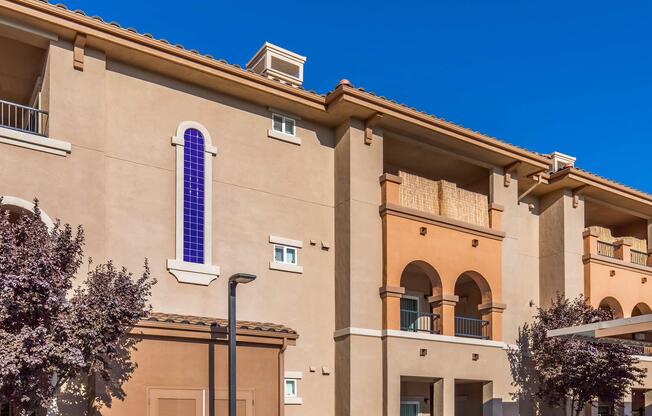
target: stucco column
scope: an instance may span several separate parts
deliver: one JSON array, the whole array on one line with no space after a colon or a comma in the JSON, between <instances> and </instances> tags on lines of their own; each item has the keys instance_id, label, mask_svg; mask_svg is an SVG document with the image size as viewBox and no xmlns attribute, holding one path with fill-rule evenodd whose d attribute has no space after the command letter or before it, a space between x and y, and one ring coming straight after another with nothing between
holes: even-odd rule
<instances>
[{"instance_id":1,"label":"stucco column","mask_svg":"<svg viewBox=\"0 0 652 416\"><path fill-rule=\"evenodd\" d=\"M430 304L434 313L439 315L438 324L440 333L444 335L455 336L455 307L460 298L456 295L444 294L440 295L432 296L428 298Z\"/></svg>"},{"instance_id":2,"label":"stucco column","mask_svg":"<svg viewBox=\"0 0 652 416\"><path fill-rule=\"evenodd\" d=\"M652 416L652 390L648 391L647 390L644 394L645 412L645 416Z\"/></svg>"},{"instance_id":3,"label":"stucco column","mask_svg":"<svg viewBox=\"0 0 652 416\"><path fill-rule=\"evenodd\" d=\"M620 259L627 262L631 262L631 249L632 243L631 239L627 238L622 238L614 241L615 249L615 253L616 258Z\"/></svg>"},{"instance_id":4,"label":"stucco column","mask_svg":"<svg viewBox=\"0 0 652 416\"><path fill-rule=\"evenodd\" d=\"M633 392L632 394L631 389L630 392L626 393L625 395L623 408L622 409L621 407L623 416L632 416Z\"/></svg>"},{"instance_id":5,"label":"stucco column","mask_svg":"<svg viewBox=\"0 0 652 416\"><path fill-rule=\"evenodd\" d=\"M400 330L400 300L406 289L402 287L384 286L379 289L383 304L383 329L387 329Z\"/></svg>"},{"instance_id":6,"label":"stucco column","mask_svg":"<svg viewBox=\"0 0 652 416\"><path fill-rule=\"evenodd\" d=\"M482 388L483 412L483 416L502 416L502 399L494 397L493 392L493 382L487 382L483 384Z\"/></svg>"},{"instance_id":7,"label":"stucco column","mask_svg":"<svg viewBox=\"0 0 652 416\"><path fill-rule=\"evenodd\" d=\"M502 318L503 312L506 308L505 304L494 302L490 302L484 304L478 305L478 309L482 315L483 320L489 321L489 326L488 335L491 340L502 340Z\"/></svg>"},{"instance_id":8,"label":"stucco column","mask_svg":"<svg viewBox=\"0 0 652 416\"><path fill-rule=\"evenodd\" d=\"M455 380L451 378L446 379L440 379L433 384L434 388L434 395L433 399L434 403L434 411L433 416L455 416Z\"/></svg>"}]
</instances>

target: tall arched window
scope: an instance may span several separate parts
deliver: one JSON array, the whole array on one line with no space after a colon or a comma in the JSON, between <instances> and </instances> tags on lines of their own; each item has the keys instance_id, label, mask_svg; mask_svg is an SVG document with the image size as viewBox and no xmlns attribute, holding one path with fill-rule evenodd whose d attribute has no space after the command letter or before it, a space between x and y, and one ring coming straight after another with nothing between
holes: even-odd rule
<instances>
[{"instance_id":1,"label":"tall arched window","mask_svg":"<svg viewBox=\"0 0 652 416\"><path fill-rule=\"evenodd\" d=\"M185 121L178 126L176 135L172 137L172 143L176 148L176 258L168 260L168 269L180 282L207 285L219 275L219 267L212 264L211 248L212 210L212 157L217 153L209 134L201 124L191 121Z\"/></svg>"}]
</instances>

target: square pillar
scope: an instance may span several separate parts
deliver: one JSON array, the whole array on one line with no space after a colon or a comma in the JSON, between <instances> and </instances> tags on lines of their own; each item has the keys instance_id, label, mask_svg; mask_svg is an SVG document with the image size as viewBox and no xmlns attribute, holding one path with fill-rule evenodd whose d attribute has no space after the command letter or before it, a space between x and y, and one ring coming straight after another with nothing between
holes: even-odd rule
<instances>
[{"instance_id":1,"label":"square pillar","mask_svg":"<svg viewBox=\"0 0 652 416\"><path fill-rule=\"evenodd\" d=\"M616 258L627 262L631 262L631 251L632 241L628 238L617 239L614 243L615 247L615 256Z\"/></svg>"},{"instance_id":2,"label":"square pillar","mask_svg":"<svg viewBox=\"0 0 652 416\"><path fill-rule=\"evenodd\" d=\"M652 416L652 390L644 392L644 396L645 410L644 415L647 416Z\"/></svg>"},{"instance_id":3,"label":"square pillar","mask_svg":"<svg viewBox=\"0 0 652 416\"><path fill-rule=\"evenodd\" d=\"M434 397L433 398L433 407L434 411L433 416L455 416L455 380L451 378L440 379L433 384Z\"/></svg>"},{"instance_id":4,"label":"square pillar","mask_svg":"<svg viewBox=\"0 0 652 416\"><path fill-rule=\"evenodd\" d=\"M402 287L384 286L379 288L380 297L382 298L383 316L383 329L387 329L400 330L400 300L406 289Z\"/></svg>"},{"instance_id":5,"label":"square pillar","mask_svg":"<svg viewBox=\"0 0 652 416\"><path fill-rule=\"evenodd\" d=\"M433 296L427 298L430 304L434 313L439 315L439 332L444 335L455 336L455 307L460 298L456 295L444 294Z\"/></svg>"},{"instance_id":6,"label":"square pillar","mask_svg":"<svg viewBox=\"0 0 652 416\"><path fill-rule=\"evenodd\" d=\"M490 340L502 340L502 316L503 312L506 308L506 305L498 302L491 302L483 304L477 306L482 315L482 319L488 321L489 323L488 335Z\"/></svg>"},{"instance_id":7,"label":"square pillar","mask_svg":"<svg viewBox=\"0 0 652 416\"><path fill-rule=\"evenodd\" d=\"M493 382L485 382L482 386L483 413L483 416L502 416L502 399L493 397Z\"/></svg>"}]
</instances>

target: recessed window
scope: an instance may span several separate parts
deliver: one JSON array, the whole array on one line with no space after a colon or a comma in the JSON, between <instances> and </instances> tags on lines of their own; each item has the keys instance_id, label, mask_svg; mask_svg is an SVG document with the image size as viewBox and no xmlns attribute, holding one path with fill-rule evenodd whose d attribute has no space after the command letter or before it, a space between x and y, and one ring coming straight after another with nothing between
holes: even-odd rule
<instances>
[{"instance_id":1,"label":"recessed window","mask_svg":"<svg viewBox=\"0 0 652 416\"><path fill-rule=\"evenodd\" d=\"M295 120L291 118L277 114L272 114L272 128L274 131L282 133L293 136L295 135Z\"/></svg>"},{"instance_id":2,"label":"recessed window","mask_svg":"<svg viewBox=\"0 0 652 416\"><path fill-rule=\"evenodd\" d=\"M297 397L297 384L298 380L296 379L285 379L285 397L293 397L291 398Z\"/></svg>"},{"instance_id":3,"label":"recessed window","mask_svg":"<svg viewBox=\"0 0 652 416\"><path fill-rule=\"evenodd\" d=\"M280 245L274 245L274 260L276 263L280 263L293 265L297 265L297 248L288 246Z\"/></svg>"}]
</instances>

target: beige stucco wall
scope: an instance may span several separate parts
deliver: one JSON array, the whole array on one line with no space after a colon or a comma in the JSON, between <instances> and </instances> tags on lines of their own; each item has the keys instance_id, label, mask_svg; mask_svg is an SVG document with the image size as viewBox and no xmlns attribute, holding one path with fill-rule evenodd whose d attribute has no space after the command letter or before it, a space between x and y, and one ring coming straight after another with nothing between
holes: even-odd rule
<instances>
[{"instance_id":1,"label":"beige stucco wall","mask_svg":"<svg viewBox=\"0 0 652 416\"><path fill-rule=\"evenodd\" d=\"M29 200L37 196L48 215L85 228L86 254L98 262L109 258L138 274L146 257L158 282L153 291L152 304L155 311L217 317L227 317L227 277L236 272L249 272L259 276L253 284L238 288L238 319L278 322L293 328L301 335L297 346L288 348L285 358L286 370L304 372L299 389L305 404L287 407L287 414L329 415L333 414L334 374L322 374L322 368L333 369L335 353L332 338L334 328L334 217L333 130L299 119L296 133L302 140L301 147L266 137L271 124L271 112L266 108L148 73L118 62L107 61L102 53L86 50L84 72L73 70L71 45L59 41L49 50L47 105L50 111L50 136L72 143L72 152L66 158L3 144L0 154L0 173L4 179L1 193ZM175 150L170 141L179 123L191 119L206 126L218 151L213 160L213 263L221 267L221 276L208 286L181 284L166 270L166 259L175 258ZM272 254L270 234L303 241L298 258L304 269L302 275L268 269ZM309 366L319 369L311 374ZM322 240L330 249L322 249Z\"/></svg>"},{"instance_id":2,"label":"beige stucco wall","mask_svg":"<svg viewBox=\"0 0 652 416\"><path fill-rule=\"evenodd\" d=\"M286 415L312 415L395 414L400 397L401 376L491 381L492 395L509 408L511 387L504 348L417 339L376 336L383 329L382 300L378 290L383 284L383 225L379 210L382 196L378 179L383 172L383 132L376 128L371 145L364 144L364 122L353 118L336 127L321 126L308 120L298 120L297 133L303 143L298 146L267 137L271 114L268 108L148 72L108 58L103 53L87 48L83 72L72 68L72 45L63 41L53 43L48 53L44 85L44 107L50 111L49 136L72 143L72 153L64 157L2 144L0 154L1 195L40 199L42 208L53 218L84 227L87 239L86 254L97 262L111 259L137 273L146 257L158 282L151 297L155 311L226 317L226 278L237 271L257 274L258 280L238 289L240 319L277 322L295 328L301 338L285 352L285 370L304 373L298 389L304 404L284 407ZM502 317L502 341L512 343L520 326L536 311L529 302L545 305L557 290L571 297L584 291L585 277L582 264L583 201L573 208L570 191L518 201L518 178L505 187L501 168L489 175L492 202L502 205L502 241L431 226L429 237L420 238L416 222L399 217L390 221L395 233L387 236L391 260L387 277L399 281L402 269L412 260L427 259L443 276L445 294L453 294L456 278L465 271L478 270L490 282L495 301L507 304ZM213 264L221 266L221 276L208 286L181 284L166 270L166 261L175 255L175 150L170 140L180 122L194 119L209 130L218 154L213 159ZM268 269L272 254L269 234L303 241L299 256L302 275ZM610 293L612 286L601 280L604 269L592 269L591 299ZM349 328L371 330L375 336L345 335L334 338L333 331ZM472 238L480 239L479 249L469 245ZM421 347L429 350L427 357L418 357ZM644 297L636 284L629 289ZM473 353L481 354L478 361L470 360Z\"/></svg>"}]
</instances>

